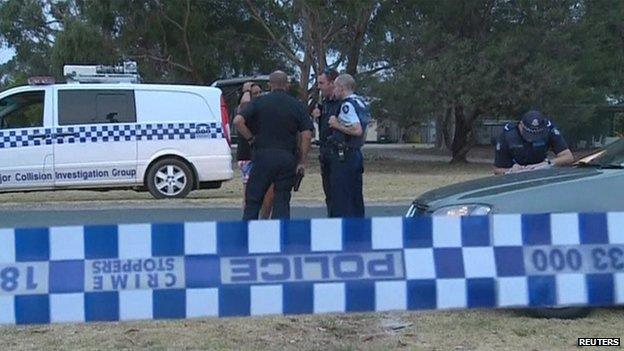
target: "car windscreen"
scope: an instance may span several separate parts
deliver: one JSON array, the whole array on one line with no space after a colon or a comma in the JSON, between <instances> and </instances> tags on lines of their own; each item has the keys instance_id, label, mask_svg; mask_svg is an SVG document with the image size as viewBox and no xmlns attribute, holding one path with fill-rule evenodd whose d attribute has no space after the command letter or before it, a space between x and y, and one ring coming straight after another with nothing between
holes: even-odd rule
<instances>
[{"instance_id":1,"label":"car windscreen","mask_svg":"<svg viewBox=\"0 0 624 351\"><path fill-rule=\"evenodd\" d=\"M615 167L624 165L624 138L620 138L619 140L608 145L604 149L586 157L578 162L596 166L603 167Z\"/></svg>"}]
</instances>

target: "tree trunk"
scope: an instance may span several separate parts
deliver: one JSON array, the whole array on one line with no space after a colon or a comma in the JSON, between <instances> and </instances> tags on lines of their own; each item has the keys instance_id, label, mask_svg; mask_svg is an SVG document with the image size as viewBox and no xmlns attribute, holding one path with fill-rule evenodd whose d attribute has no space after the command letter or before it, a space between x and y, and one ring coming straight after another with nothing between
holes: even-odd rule
<instances>
[{"instance_id":1,"label":"tree trunk","mask_svg":"<svg viewBox=\"0 0 624 351\"><path fill-rule=\"evenodd\" d=\"M438 149L442 149L444 146L444 134L442 131L443 126L444 122L444 114L440 114L436 115L436 134L435 147Z\"/></svg>"},{"instance_id":2,"label":"tree trunk","mask_svg":"<svg viewBox=\"0 0 624 351\"><path fill-rule=\"evenodd\" d=\"M357 73L357 69L359 62L359 60L367 30L375 7L375 5L372 1L371 4L364 6L356 18L355 24L352 29L353 31L353 39L347 53L347 63L346 72L354 77Z\"/></svg>"},{"instance_id":3,"label":"tree trunk","mask_svg":"<svg viewBox=\"0 0 624 351\"><path fill-rule=\"evenodd\" d=\"M306 59L303 65L300 66L301 72L301 78L299 84L299 98L307 107L308 95L308 88L310 76L311 65L308 59Z\"/></svg>"},{"instance_id":4,"label":"tree trunk","mask_svg":"<svg viewBox=\"0 0 624 351\"><path fill-rule=\"evenodd\" d=\"M470 150L475 144L474 129L474 122L478 114L477 110L470 118L465 115L464 105L458 104L454 106L455 118L455 128L453 140L451 148L452 156L451 163L467 163L467 155Z\"/></svg>"},{"instance_id":5,"label":"tree trunk","mask_svg":"<svg viewBox=\"0 0 624 351\"><path fill-rule=\"evenodd\" d=\"M442 114L438 115L436 118L436 148L441 149L445 149L450 150L452 140L450 136L451 132L452 126L451 122L453 109L446 106Z\"/></svg>"},{"instance_id":6,"label":"tree trunk","mask_svg":"<svg viewBox=\"0 0 624 351\"><path fill-rule=\"evenodd\" d=\"M444 118L442 126L442 130L445 148L450 151L452 147L452 143L453 139L451 137L453 130L454 109L448 106L446 109Z\"/></svg>"}]
</instances>

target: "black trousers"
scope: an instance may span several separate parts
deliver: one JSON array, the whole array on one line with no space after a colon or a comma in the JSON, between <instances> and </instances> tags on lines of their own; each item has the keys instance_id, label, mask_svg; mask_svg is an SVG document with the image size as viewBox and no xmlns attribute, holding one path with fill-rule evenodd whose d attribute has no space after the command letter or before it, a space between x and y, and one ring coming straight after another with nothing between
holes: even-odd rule
<instances>
[{"instance_id":1,"label":"black trousers","mask_svg":"<svg viewBox=\"0 0 624 351\"><path fill-rule=\"evenodd\" d=\"M263 202L264 196L271 184L275 184L274 191L274 202L272 214L272 218L277 219L290 219L290 206L291 190L293 186L297 163L296 157L293 153L286 150L278 149L261 149L259 150L254 150L252 158L253 165L249 179L246 188L246 204L243 216L243 220L251 220L258 219L261 206Z\"/></svg>"},{"instance_id":2,"label":"black trousers","mask_svg":"<svg viewBox=\"0 0 624 351\"><path fill-rule=\"evenodd\" d=\"M352 217L365 217L365 210L363 196L363 157L360 149L350 149L345 152L345 156L342 160L338 157L337 152L330 157L329 167L330 199L331 217L341 217L345 218Z\"/></svg>"},{"instance_id":3,"label":"black trousers","mask_svg":"<svg viewBox=\"0 0 624 351\"><path fill-rule=\"evenodd\" d=\"M327 211L327 216L332 218L331 199L330 172L331 150L321 147L319 159L320 163L321 176L322 180L322 185L325 196L325 200Z\"/></svg>"}]
</instances>

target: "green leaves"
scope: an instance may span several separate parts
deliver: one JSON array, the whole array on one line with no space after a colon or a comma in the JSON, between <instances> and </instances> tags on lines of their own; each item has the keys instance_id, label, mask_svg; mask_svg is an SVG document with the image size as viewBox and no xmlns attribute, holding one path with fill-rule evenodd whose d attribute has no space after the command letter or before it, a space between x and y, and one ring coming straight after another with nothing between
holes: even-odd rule
<instances>
[{"instance_id":1,"label":"green leaves","mask_svg":"<svg viewBox=\"0 0 624 351\"><path fill-rule=\"evenodd\" d=\"M202 83L206 84L220 78L268 72L284 62L278 51L270 45L261 27L251 19L243 1L201 0L114 0L91 1L81 0L56 1L42 0L0 0L0 41L17 50L13 62L0 67L0 79L3 75L10 85L24 72L26 76L52 74L61 79L62 65L71 63L108 64L118 62L125 58L139 61L140 70L146 81Z\"/></svg>"},{"instance_id":2,"label":"green leaves","mask_svg":"<svg viewBox=\"0 0 624 351\"><path fill-rule=\"evenodd\" d=\"M123 58L138 60L141 73L147 81L207 84L219 78L264 73L280 68L299 75L303 97L314 84L313 76L329 64L356 73L362 91L372 98L376 117L393 119L405 126L416 124L425 119L446 115L449 109L466 112L465 119L486 115L514 119L529 108L540 107L561 124L570 126L587 121L594 108L568 108L575 105L594 106L607 104L607 96L613 101L624 101L624 2L617 0L588 1L498 0L384 0L348 1L326 0L102 0L98 1L2 0L0 4L0 42L14 49L17 57L0 67L0 75L7 84L15 84L32 75L54 74L59 80L63 63L114 63Z\"/></svg>"},{"instance_id":3,"label":"green leaves","mask_svg":"<svg viewBox=\"0 0 624 351\"><path fill-rule=\"evenodd\" d=\"M608 104L607 98L624 101L624 20L624 4L620 1L569 1L547 2L536 0L507 1L501 0L416 1L385 1L376 20L372 23L370 35L374 39L364 50L367 62L388 62L392 68L377 77L379 81L369 83L369 91L375 98L376 117L395 119L403 126L413 125L432 118L448 115L449 108L453 110L455 120L449 125L438 126L439 130L461 125L465 133L470 133L474 119L484 115L513 120L530 108L540 108L569 131L592 129L589 124L596 125L593 117L596 107ZM465 146L454 143L453 151L466 150ZM460 144L471 140L460 133Z\"/></svg>"}]
</instances>

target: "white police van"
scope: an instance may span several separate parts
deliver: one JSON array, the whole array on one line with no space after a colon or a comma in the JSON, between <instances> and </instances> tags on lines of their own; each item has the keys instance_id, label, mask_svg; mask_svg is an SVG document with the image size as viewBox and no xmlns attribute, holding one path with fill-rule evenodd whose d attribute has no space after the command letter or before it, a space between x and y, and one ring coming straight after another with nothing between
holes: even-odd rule
<instances>
[{"instance_id":1,"label":"white police van","mask_svg":"<svg viewBox=\"0 0 624 351\"><path fill-rule=\"evenodd\" d=\"M35 190L132 188L138 190L147 189L155 198L177 198L186 196L191 190L201 188L218 188L222 182L233 178L229 141L227 109L219 89L200 86L140 84L135 62L127 62L122 66L64 66L64 73L68 79L68 84L55 84L45 77L33 78L28 85L0 92L0 191L28 191Z\"/></svg>"}]
</instances>

